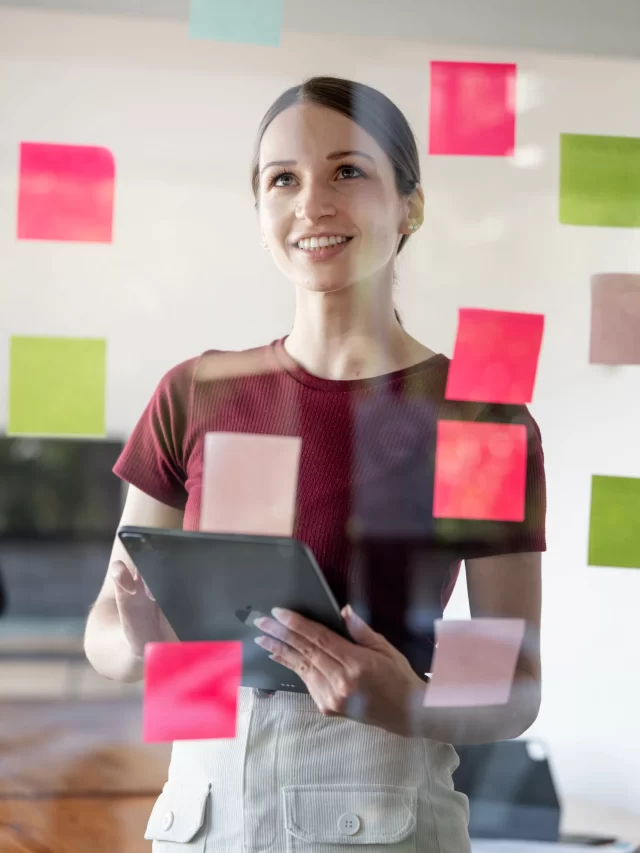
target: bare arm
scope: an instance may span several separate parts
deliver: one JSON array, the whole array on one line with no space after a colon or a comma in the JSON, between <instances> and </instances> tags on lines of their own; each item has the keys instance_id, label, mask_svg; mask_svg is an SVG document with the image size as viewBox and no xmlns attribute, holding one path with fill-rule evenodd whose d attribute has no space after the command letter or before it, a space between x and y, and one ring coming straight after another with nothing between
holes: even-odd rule
<instances>
[{"instance_id":1,"label":"bare arm","mask_svg":"<svg viewBox=\"0 0 640 853\"><path fill-rule=\"evenodd\" d=\"M128 554L116 536L114 542L107 573L99 594L89 613L84 638L84 647L87 658L96 671L109 679L127 682L141 681L143 677L143 648L145 640L176 638L161 611L140 589L142 583ZM134 487L129 486L120 524L173 529L182 529L184 513L157 501ZM128 593L125 588L135 590L134 594ZM126 619L122 615L124 610L127 614Z\"/></svg>"},{"instance_id":2,"label":"bare arm","mask_svg":"<svg viewBox=\"0 0 640 853\"><path fill-rule=\"evenodd\" d=\"M541 554L536 552L507 555L466 561L466 571L471 618L491 617L496 618L519 618L525 620L525 637L518 662L510 698L506 705L468 708L423 708L421 714L421 736L444 742L458 744L477 744L518 737L532 725L538 715L541 697L540 633L541 608Z\"/></svg>"}]
</instances>

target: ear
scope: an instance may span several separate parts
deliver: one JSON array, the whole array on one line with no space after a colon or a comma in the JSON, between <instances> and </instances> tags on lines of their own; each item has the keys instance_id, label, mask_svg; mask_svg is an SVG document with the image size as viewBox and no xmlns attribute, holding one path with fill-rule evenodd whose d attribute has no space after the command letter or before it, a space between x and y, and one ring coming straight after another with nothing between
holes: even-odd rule
<instances>
[{"instance_id":1,"label":"ear","mask_svg":"<svg viewBox=\"0 0 640 853\"><path fill-rule=\"evenodd\" d=\"M410 225L421 227L424 222L424 218L425 196L422 187L418 184L413 193L406 199L406 217L401 232L403 234L413 234L417 228L409 228Z\"/></svg>"}]
</instances>

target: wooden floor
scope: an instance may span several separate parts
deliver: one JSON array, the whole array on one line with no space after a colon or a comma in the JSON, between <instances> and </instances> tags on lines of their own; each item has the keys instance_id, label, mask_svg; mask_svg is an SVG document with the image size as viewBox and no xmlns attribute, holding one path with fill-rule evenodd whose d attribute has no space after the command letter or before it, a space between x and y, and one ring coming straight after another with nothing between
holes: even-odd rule
<instances>
[{"instance_id":1,"label":"wooden floor","mask_svg":"<svg viewBox=\"0 0 640 853\"><path fill-rule=\"evenodd\" d=\"M154 802L166 780L170 747L166 745L144 745L141 736L141 696L112 699L21 700L0 702L0 853L150 853L151 843L143 839L144 831Z\"/></svg>"}]
</instances>

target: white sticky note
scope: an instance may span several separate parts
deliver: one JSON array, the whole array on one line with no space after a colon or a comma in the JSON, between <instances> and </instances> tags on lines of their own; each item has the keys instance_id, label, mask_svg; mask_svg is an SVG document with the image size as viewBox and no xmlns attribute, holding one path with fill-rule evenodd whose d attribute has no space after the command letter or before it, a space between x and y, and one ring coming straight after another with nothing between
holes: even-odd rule
<instances>
[{"instance_id":1,"label":"white sticky note","mask_svg":"<svg viewBox=\"0 0 640 853\"><path fill-rule=\"evenodd\" d=\"M501 705L508 702L525 630L524 619L503 619L479 618L468 620L436 620L436 645L432 668L432 679L426 691L424 707L471 707Z\"/></svg>"},{"instance_id":2,"label":"white sticky note","mask_svg":"<svg viewBox=\"0 0 640 853\"><path fill-rule=\"evenodd\" d=\"M200 529L209 532L291 537L294 529L301 446L301 439L296 437L246 434L242 433L208 433L205 438L203 476L203 487Z\"/></svg>"}]
</instances>

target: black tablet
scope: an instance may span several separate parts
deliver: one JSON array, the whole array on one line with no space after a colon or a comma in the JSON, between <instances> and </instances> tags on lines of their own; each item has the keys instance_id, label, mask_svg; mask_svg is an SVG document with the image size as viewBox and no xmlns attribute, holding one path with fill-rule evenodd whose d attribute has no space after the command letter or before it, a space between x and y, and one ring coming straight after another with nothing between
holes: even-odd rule
<instances>
[{"instance_id":1,"label":"black tablet","mask_svg":"<svg viewBox=\"0 0 640 853\"><path fill-rule=\"evenodd\" d=\"M290 609L324 625L350 641L350 636L337 603L318 564L309 548L297 539L227 534L220 534L125 526L118 529L118 536L180 641L241 641L243 645L242 685L269 691L309 692L304 683L293 671L268 658L268 652L256 645L253 639L262 633L252 622L260 615L271 616L271 607L281 607Z\"/></svg>"}]
</instances>

